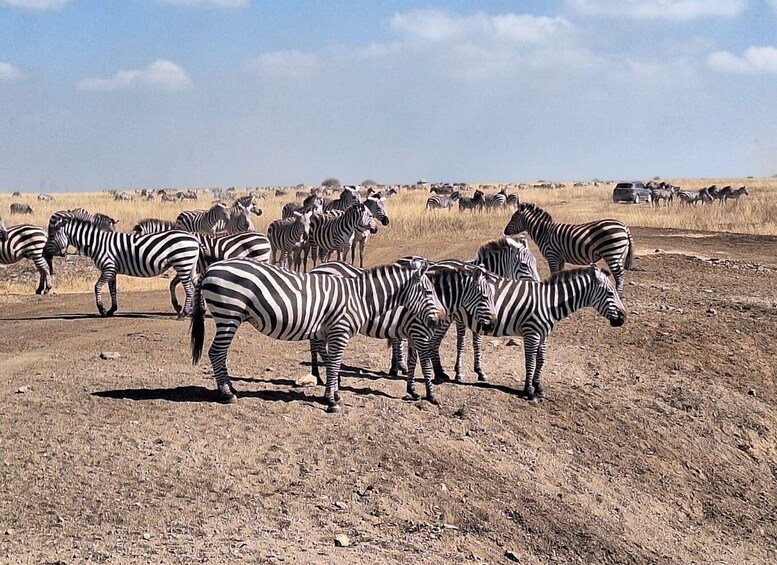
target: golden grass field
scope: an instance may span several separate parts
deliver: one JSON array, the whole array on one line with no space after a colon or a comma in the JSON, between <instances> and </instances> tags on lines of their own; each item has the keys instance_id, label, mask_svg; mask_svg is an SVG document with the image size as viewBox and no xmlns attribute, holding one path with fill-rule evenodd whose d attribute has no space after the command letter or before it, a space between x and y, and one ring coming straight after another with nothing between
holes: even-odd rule
<instances>
[{"instance_id":1,"label":"golden grass field","mask_svg":"<svg viewBox=\"0 0 777 565\"><path fill-rule=\"evenodd\" d=\"M554 190L529 188L518 191L522 202L536 203L549 211L556 221L579 223L607 217L616 218L631 226L636 226L767 235L777 235L777 179L664 179L685 189L696 189L714 184L720 187L730 184L736 188L744 184L748 186L750 194L723 207L717 204L688 207L677 202L671 207L654 207L647 205L615 204L611 201L612 183L594 187L568 187ZM391 220L390 226L381 229L375 240L368 244L366 260L369 265L392 260L400 254L419 252L421 248L436 250L427 254L432 258L442 258L449 252L450 244L464 240L486 241L500 235L511 214L511 210L487 214L460 213L456 207L450 211L425 211L426 191L402 191L387 201L387 210ZM109 193L55 193L55 202L38 202L36 194L31 193L16 197L0 193L0 215L8 226L24 223L31 223L45 227L51 214L58 210L83 207L92 212L105 213L120 221L116 229L127 231L140 219L151 217L173 220L182 210L209 207L209 195L203 193L198 202L185 201L173 203L137 199L131 202L115 202ZM282 206L295 196L276 197L272 191L268 191L261 201L262 217L252 217L257 230L263 233L271 221L280 217ZM95 280L89 276L78 275L70 278L61 276L54 279L55 292L90 292ZM168 282L162 279L140 279L120 277L120 288L127 291L165 288ZM9 216L8 210L12 202L28 203L36 212L30 216ZM0 280L0 293L29 292L28 286ZM423 245L416 248L414 244L421 241Z\"/></svg>"}]
</instances>

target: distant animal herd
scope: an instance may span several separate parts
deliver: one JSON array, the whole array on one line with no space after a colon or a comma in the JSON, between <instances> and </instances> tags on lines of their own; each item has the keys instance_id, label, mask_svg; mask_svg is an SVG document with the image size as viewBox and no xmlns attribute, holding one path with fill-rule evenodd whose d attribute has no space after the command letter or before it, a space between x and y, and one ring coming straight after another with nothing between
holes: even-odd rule
<instances>
[{"instance_id":1,"label":"distant animal herd","mask_svg":"<svg viewBox=\"0 0 777 565\"><path fill-rule=\"evenodd\" d=\"M56 257L63 257L70 245L91 259L100 272L94 291L98 314L109 318L118 310L116 276L155 277L172 268L176 273L170 284L171 305L182 316L191 316L191 353L194 363L200 359L204 347L206 311L214 318L215 336L208 352L221 402L234 402L237 396L227 371L227 354L236 331L244 321L275 340L308 341L314 376L319 377L319 360L326 367L325 400L329 412L340 411L340 368L345 347L356 333L391 341L390 373L406 372L407 398L415 401L414 370L420 361L427 401L437 403L432 383L448 379L438 351L450 324L457 324L456 380L462 379L462 353L466 328L473 332L474 372L483 380L481 336L522 336L524 344L525 366L524 394L531 400L543 397L542 374L549 333L558 321L589 305L616 327L627 320L622 298L626 271L632 267L635 248L630 229L617 220L605 219L584 224L557 224L548 212L503 189L491 194L479 189L470 197L462 195L465 185L424 185L430 192L425 208L482 211L510 208L515 209L500 238L483 243L473 260L450 259L433 262L421 256L407 256L387 265L363 269L365 245L380 227L390 229L389 198L403 187L342 187L339 194L324 188L298 190L264 234L256 232L251 218L262 214L256 190L238 198L234 190L213 189L214 203L207 209L185 210L173 221L151 218L141 220L127 232L116 232L117 220L79 208L52 213L45 229L29 224L6 227L0 219L0 263L8 264L28 258L39 271L38 295L51 292ZM693 194L662 183L653 187L655 203L736 200L748 190L710 187ZM114 200L150 199L199 201L198 191L112 192ZM534 241L550 267L551 277L540 281L536 261L524 237L509 238L525 232ZM28 204L13 203L11 214L32 213ZM101 292L107 283L111 298L110 308L104 306ZM175 294L178 284L184 287L185 303L180 305ZM602 259L610 271L594 266ZM53 197L41 194L39 200L52 202ZM584 266L565 271L567 264ZM276 189L276 194L286 195L289 191Z\"/></svg>"}]
</instances>

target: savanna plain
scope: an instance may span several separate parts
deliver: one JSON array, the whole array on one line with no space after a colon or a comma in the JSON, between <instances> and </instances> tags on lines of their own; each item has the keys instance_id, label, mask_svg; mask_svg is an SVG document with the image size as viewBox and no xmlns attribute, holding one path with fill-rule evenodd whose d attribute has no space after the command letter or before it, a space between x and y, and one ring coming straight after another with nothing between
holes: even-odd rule
<instances>
[{"instance_id":1,"label":"savanna plain","mask_svg":"<svg viewBox=\"0 0 777 565\"><path fill-rule=\"evenodd\" d=\"M609 216L630 225L637 247L635 269L627 273L624 301L629 316L624 327L614 328L588 308L561 322L551 335L544 375L546 400L534 405L522 398L523 356L520 339L486 338L484 364L489 381L475 380L469 346L464 383L445 383L436 388L441 405L403 401L404 380L387 375L389 351L383 342L357 336L345 351L343 381L345 412L326 415L322 387L296 387L295 381L309 372L307 343L276 342L243 326L230 352L230 370L241 399L234 405L217 404L208 363L190 365L188 322L177 320L169 304L166 279L118 279L119 311L111 320L98 318L91 289L99 274L84 257L55 258L54 295L34 296L37 273L29 261L0 268L0 562L11 563L595 563L777 563L777 179L672 180L685 188L747 184L750 194L727 206L657 207L611 203L612 186L521 190L521 199L544 207L559 221L579 223ZM413 252L433 258L472 258L480 245L501 235L511 211L484 214L423 210L428 191L401 192L386 202L391 222L368 242L366 265L376 265ZM23 222L45 226L52 211L80 206L118 218L123 231L148 215L171 219L193 203L114 202L108 194L70 194L48 203L0 194L0 213L8 226ZM263 232L290 197L265 197L256 227ZM33 216L7 216L10 202L26 202L35 209ZM449 369L453 362L453 336L446 337L442 360ZM532 242L543 276L548 267ZM120 353L116 359L100 359L105 351ZM214 334L207 320L206 346Z\"/></svg>"}]
</instances>

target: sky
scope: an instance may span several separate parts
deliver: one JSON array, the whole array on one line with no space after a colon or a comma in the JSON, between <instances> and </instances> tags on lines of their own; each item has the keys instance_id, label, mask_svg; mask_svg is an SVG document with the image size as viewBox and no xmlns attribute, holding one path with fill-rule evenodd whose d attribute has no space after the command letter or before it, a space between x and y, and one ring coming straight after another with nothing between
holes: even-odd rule
<instances>
[{"instance_id":1,"label":"sky","mask_svg":"<svg viewBox=\"0 0 777 565\"><path fill-rule=\"evenodd\" d=\"M417 181L490 182L561 180L761 176L777 174L777 0L643 0L459 1L85 0L0 0L0 191L67 191L141 188L317 184L331 176L353 185L369 178L387 184Z\"/></svg>"}]
</instances>

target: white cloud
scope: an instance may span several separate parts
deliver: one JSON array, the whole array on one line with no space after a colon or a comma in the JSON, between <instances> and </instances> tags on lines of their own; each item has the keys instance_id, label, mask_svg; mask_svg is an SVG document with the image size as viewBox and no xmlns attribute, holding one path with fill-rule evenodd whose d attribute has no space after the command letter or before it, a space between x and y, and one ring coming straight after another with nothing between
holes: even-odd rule
<instances>
[{"instance_id":1,"label":"white cloud","mask_svg":"<svg viewBox=\"0 0 777 565\"><path fill-rule=\"evenodd\" d=\"M729 16L737 16L745 10L747 4L747 0L567 0L567 4L581 13L589 15L598 15L639 19L663 19L685 21L700 17Z\"/></svg>"},{"instance_id":2,"label":"white cloud","mask_svg":"<svg viewBox=\"0 0 777 565\"><path fill-rule=\"evenodd\" d=\"M143 70L122 70L116 73L112 78L104 79L86 79L78 82L77 86L80 90L109 92L124 89L139 88L170 91L184 89L190 87L192 82L184 69L168 60L156 60Z\"/></svg>"},{"instance_id":3,"label":"white cloud","mask_svg":"<svg viewBox=\"0 0 777 565\"><path fill-rule=\"evenodd\" d=\"M768 2L772 7L775 12L777 12L777 0L768 0Z\"/></svg>"},{"instance_id":4,"label":"white cloud","mask_svg":"<svg viewBox=\"0 0 777 565\"><path fill-rule=\"evenodd\" d=\"M43 11L60 9L73 0L0 0L0 4L9 6L32 10Z\"/></svg>"},{"instance_id":5,"label":"white cloud","mask_svg":"<svg viewBox=\"0 0 777 565\"><path fill-rule=\"evenodd\" d=\"M24 75L21 70L14 66L9 63L0 61L0 81L16 82L24 79Z\"/></svg>"},{"instance_id":6,"label":"white cloud","mask_svg":"<svg viewBox=\"0 0 777 565\"><path fill-rule=\"evenodd\" d=\"M752 46L746 49L741 56L737 56L727 51L719 51L710 54L707 59L707 64L709 68L717 72L746 74L769 73L777 73L777 49L771 46L761 47Z\"/></svg>"},{"instance_id":7,"label":"white cloud","mask_svg":"<svg viewBox=\"0 0 777 565\"><path fill-rule=\"evenodd\" d=\"M161 2L169 4L192 7L206 7L229 8L237 8L245 6L249 4L251 0L160 0Z\"/></svg>"},{"instance_id":8,"label":"white cloud","mask_svg":"<svg viewBox=\"0 0 777 565\"><path fill-rule=\"evenodd\" d=\"M318 56L314 54L293 50L264 53L248 64L250 70L263 77L304 82L308 81L314 77L319 70L320 60Z\"/></svg>"}]
</instances>

